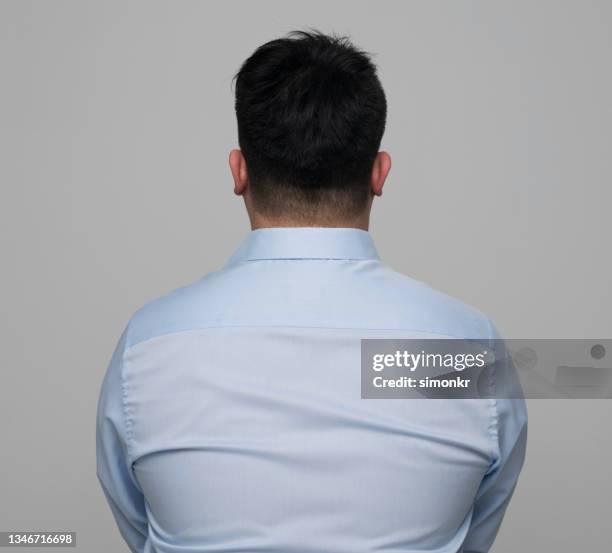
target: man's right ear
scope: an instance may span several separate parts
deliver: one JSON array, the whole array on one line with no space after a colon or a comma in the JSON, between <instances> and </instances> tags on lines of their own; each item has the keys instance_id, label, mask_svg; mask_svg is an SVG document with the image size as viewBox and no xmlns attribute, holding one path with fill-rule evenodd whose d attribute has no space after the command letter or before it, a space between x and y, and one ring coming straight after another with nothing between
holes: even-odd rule
<instances>
[{"instance_id":1,"label":"man's right ear","mask_svg":"<svg viewBox=\"0 0 612 553\"><path fill-rule=\"evenodd\" d=\"M391 167L391 157L386 151L379 151L373 163L370 184L371 191L376 196L381 196L382 194L384 184Z\"/></svg>"},{"instance_id":2,"label":"man's right ear","mask_svg":"<svg viewBox=\"0 0 612 553\"><path fill-rule=\"evenodd\" d=\"M237 149L233 149L230 153L229 158L229 164L234 182L234 193L237 195L243 195L248 187L248 172L245 158L241 151Z\"/></svg>"}]
</instances>

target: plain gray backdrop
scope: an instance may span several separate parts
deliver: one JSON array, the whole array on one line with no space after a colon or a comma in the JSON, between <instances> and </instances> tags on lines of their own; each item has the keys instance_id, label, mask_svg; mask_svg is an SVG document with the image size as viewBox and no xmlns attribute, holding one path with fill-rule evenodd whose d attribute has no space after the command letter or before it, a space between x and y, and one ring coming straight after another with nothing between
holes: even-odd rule
<instances>
[{"instance_id":1,"label":"plain gray backdrop","mask_svg":"<svg viewBox=\"0 0 612 553\"><path fill-rule=\"evenodd\" d=\"M78 532L79 552L126 551L96 480L94 436L96 404L100 383L120 332L134 310L151 299L197 279L221 265L249 229L241 200L234 196L226 158L236 142L231 79L242 61L260 44L296 28L314 27L351 36L357 45L374 53L389 102L388 125L383 144L395 162L382 198L376 201L371 229L383 258L397 269L476 306L491 317L506 337L610 338L612 334L611 256L612 108L612 3L604 1L434 2L282 1L233 2L191 1L0 1L1 302L2 367L0 391L0 530L72 530ZM530 429L527 463L494 549L496 553L520 551L603 551L609 549L612 493L611 401L529 401Z\"/></svg>"}]
</instances>

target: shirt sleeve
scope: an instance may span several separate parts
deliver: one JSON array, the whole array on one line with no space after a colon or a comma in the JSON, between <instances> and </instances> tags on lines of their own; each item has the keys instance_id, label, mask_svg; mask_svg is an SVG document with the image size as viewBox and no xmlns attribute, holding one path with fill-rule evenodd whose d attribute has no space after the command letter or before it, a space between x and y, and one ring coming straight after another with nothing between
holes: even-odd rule
<instances>
[{"instance_id":1,"label":"shirt sleeve","mask_svg":"<svg viewBox=\"0 0 612 553\"><path fill-rule=\"evenodd\" d=\"M520 472L524 463L527 438L527 412L516 370L496 329L491 324L496 358L504 361L497 363L494 377L499 386L496 393L497 397L494 401L494 419L491 429L496 445L496 458L481 482L474 504L471 524L462 549L463 553L485 553L489 551L494 541L516 486Z\"/></svg>"},{"instance_id":2,"label":"shirt sleeve","mask_svg":"<svg viewBox=\"0 0 612 553\"><path fill-rule=\"evenodd\" d=\"M148 527L143 494L132 472L129 454L126 420L123 402L123 363L127 329L123 333L114 352L104 378L98 402L96 432L96 446L97 476L121 534L133 553L143 553Z\"/></svg>"}]
</instances>

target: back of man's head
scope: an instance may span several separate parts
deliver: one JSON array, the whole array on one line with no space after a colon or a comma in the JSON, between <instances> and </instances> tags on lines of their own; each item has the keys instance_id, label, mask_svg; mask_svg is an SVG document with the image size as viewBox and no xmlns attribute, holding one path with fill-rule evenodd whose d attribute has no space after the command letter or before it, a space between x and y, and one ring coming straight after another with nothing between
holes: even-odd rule
<instances>
[{"instance_id":1,"label":"back of man's head","mask_svg":"<svg viewBox=\"0 0 612 553\"><path fill-rule=\"evenodd\" d=\"M283 38L271 41L261 46L244 62L236 76L235 104L238 126L238 141L248 169L249 188L254 208L266 217L276 218L288 216L305 220L342 218L349 220L365 210L371 198L370 178L385 127L387 100L369 55L355 47L347 38L326 35L318 32L295 31Z\"/></svg>"}]
</instances>

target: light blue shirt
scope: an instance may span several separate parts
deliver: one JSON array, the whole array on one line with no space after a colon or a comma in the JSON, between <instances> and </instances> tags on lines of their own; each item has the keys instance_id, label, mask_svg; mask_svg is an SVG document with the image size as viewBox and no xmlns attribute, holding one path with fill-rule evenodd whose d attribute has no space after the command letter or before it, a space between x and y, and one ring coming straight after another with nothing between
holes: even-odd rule
<instances>
[{"instance_id":1,"label":"light blue shirt","mask_svg":"<svg viewBox=\"0 0 612 553\"><path fill-rule=\"evenodd\" d=\"M252 231L224 268L142 307L128 322L111 360L102 387L97 414L97 473L120 531L132 551L150 553L345 553L488 552L514 489L524 460L527 420L524 400L479 399L443 400L360 399L360 339L408 336L496 339L496 329L482 313L395 271L381 262L369 233L357 229L283 228Z\"/></svg>"}]
</instances>

